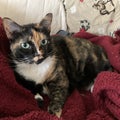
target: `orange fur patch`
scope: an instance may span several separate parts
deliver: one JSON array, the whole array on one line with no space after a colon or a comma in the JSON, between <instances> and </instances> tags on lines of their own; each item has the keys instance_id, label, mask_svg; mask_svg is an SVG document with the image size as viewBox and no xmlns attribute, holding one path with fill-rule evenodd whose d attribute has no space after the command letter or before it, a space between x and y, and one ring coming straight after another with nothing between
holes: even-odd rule
<instances>
[{"instance_id":1,"label":"orange fur patch","mask_svg":"<svg viewBox=\"0 0 120 120\"><path fill-rule=\"evenodd\" d=\"M32 41L33 39L33 42L37 45L35 46L39 48L40 46L40 41L47 38L46 37L43 33L36 32L35 30L32 30L33 36Z\"/></svg>"}]
</instances>

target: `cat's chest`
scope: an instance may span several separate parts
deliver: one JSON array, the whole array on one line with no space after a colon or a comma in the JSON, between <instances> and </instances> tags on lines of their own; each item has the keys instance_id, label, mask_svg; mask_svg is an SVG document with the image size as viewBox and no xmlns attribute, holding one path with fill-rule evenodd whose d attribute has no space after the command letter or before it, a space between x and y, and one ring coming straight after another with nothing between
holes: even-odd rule
<instances>
[{"instance_id":1,"label":"cat's chest","mask_svg":"<svg viewBox=\"0 0 120 120\"><path fill-rule=\"evenodd\" d=\"M17 64L16 71L21 75L27 80L29 80L33 81L37 84L43 84L49 77L54 69L55 63L56 61L54 57L49 57L42 62L43 63L37 64L28 64L24 63L20 64Z\"/></svg>"}]
</instances>

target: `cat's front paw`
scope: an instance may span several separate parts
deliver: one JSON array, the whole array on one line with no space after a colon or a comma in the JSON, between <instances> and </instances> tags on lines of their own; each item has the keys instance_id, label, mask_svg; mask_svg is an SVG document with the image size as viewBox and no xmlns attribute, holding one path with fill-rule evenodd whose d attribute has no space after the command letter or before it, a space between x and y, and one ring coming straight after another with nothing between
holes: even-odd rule
<instances>
[{"instance_id":1,"label":"cat's front paw","mask_svg":"<svg viewBox=\"0 0 120 120\"><path fill-rule=\"evenodd\" d=\"M48 112L51 114L53 114L57 116L59 119L61 117L62 111L61 105L57 104L50 104L48 108Z\"/></svg>"},{"instance_id":2,"label":"cat's front paw","mask_svg":"<svg viewBox=\"0 0 120 120\"><path fill-rule=\"evenodd\" d=\"M36 100L39 107L43 107L44 101L42 96L38 93L34 96Z\"/></svg>"}]
</instances>

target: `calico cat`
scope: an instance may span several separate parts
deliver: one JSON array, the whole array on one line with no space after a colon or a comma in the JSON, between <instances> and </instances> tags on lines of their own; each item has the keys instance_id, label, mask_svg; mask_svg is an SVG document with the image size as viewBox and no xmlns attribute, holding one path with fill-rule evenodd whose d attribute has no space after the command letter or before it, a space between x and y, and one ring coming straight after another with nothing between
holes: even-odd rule
<instances>
[{"instance_id":1,"label":"calico cat","mask_svg":"<svg viewBox=\"0 0 120 120\"><path fill-rule=\"evenodd\" d=\"M99 72L109 70L112 68L105 53L102 47L96 45L87 40L79 38L75 38L70 36L65 37L56 35L50 36L51 25L52 19L52 14L48 13L41 21L40 23L36 24L29 24L21 26L15 22L8 18L3 18L3 23L6 34L10 41L11 56L14 69L17 81L25 87L31 90L34 95L35 93L35 99L40 103L43 99L41 95L43 93L47 93L50 99L50 103L48 107L48 111L52 114L56 114L59 118L62 112L62 108L65 102L67 97L71 91L75 88L81 89L85 89L92 83Z\"/></svg>"}]
</instances>

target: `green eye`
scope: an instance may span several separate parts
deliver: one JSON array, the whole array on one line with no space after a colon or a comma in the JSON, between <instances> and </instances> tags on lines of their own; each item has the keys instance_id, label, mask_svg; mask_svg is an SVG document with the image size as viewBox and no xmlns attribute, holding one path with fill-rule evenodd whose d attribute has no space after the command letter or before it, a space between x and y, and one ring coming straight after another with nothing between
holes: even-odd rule
<instances>
[{"instance_id":1,"label":"green eye","mask_svg":"<svg viewBox=\"0 0 120 120\"><path fill-rule=\"evenodd\" d=\"M30 47L29 43L22 43L21 46L23 49L29 49Z\"/></svg>"},{"instance_id":2,"label":"green eye","mask_svg":"<svg viewBox=\"0 0 120 120\"><path fill-rule=\"evenodd\" d=\"M43 46L47 44L48 42L48 40L44 39L41 41L41 45L43 45Z\"/></svg>"}]
</instances>

